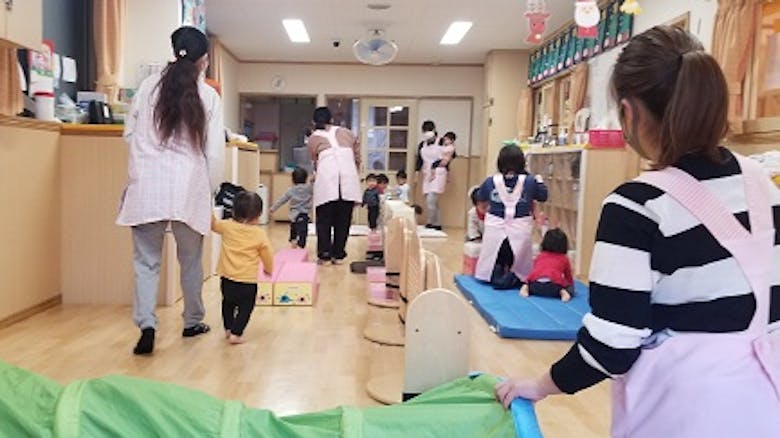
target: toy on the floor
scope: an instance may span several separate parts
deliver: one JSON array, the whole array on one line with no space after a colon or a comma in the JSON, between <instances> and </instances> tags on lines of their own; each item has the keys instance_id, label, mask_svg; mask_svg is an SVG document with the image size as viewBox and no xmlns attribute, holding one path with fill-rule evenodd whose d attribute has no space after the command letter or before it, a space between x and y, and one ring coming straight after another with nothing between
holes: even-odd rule
<instances>
[{"instance_id":1,"label":"toy on the floor","mask_svg":"<svg viewBox=\"0 0 780 438\"><path fill-rule=\"evenodd\" d=\"M309 258L308 252L304 249L282 249L274 255L274 272L270 276L265 274L261 261L258 271L258 293L256 303L257 306L271 306L277 304L274 299L274 286L278 279L284 265L288 263L299 263L308 262ZM278 303L278 305L291 305L288 303Z\"/></svg>"},{"instance_id":2,"label":"toy on the floor","mask_svg":"<svg viewBox=\"0 0 780 438\"><path fill-rule=\"evenodd\" d=\"M3 437L58 437L65 438L111 436L140 437L146 436L231 437L257 436L295 438L362 438L408 438L413 430L414 436L479 437L490 431L491 438L541 438L532 403L519 399L514 402L510 413L495 400L493 388L499 379L488 375L462 377L437 387L403 404L392 406L360 408L340 407L317 413L306 413L288 417L278 417L268 410L247 408L242 402L233 400L223 401L202 392L167 383L123 376L113 376L75 381L66 386L0 361L0 421Z\"/></svg>"},{"instance_id":3,"label":"toy on the floor","mask_svg":"<svg viewBox=\"0 0 780 438\"><path fill-rule=\"evenodd\" d=\"M590 312L588 287L579 281L575 281L575 293L571 300L565 303L558 299L532 296L527 298L520 297L517 290L497 291L489 285L469 276L457 275L454 282L468 301L476 308L496 334L503 338L514 338L548 340L575 340L585 314Z\"/></svg>"},{"instance_id":4,"label":"toy on the floor","mask_svg":"<svg viewBox=\"0 0 780 438\"><path fill-rule=\"evenodd\" d=\"M317 299L318 289L317 264L312 262L287 262L282 267L274 282L273 295L273 299L274 305L281 306L312 306Z\"/></svg>"}]
</instances>

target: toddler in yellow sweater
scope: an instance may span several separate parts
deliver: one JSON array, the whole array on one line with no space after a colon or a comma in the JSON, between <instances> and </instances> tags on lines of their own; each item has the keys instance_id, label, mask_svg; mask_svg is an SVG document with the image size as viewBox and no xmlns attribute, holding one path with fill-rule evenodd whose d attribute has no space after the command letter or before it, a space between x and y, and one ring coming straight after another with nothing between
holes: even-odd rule
<instances>
[{"instance_id":1,"label":"toddler in yellow sweater","mask_svg":"<svg viewBox=\"0 0 780 438\"><path fill-rule=\"evenodd\" d=\"M212 219L212 231L221 235L222 239L221 251L216 273L221 276L222 306L222 314L226 337L231 344L239 344L244 342L243 333L248 323L256 301L259 263L262 259L264 271L270 275L273 271L273 251L268 237L264 230L258 226L263 207L261 198L255 193L243 191L238 193L234 199L233 212L233 219L225 220Z\"/></svg>"}]
</instances>

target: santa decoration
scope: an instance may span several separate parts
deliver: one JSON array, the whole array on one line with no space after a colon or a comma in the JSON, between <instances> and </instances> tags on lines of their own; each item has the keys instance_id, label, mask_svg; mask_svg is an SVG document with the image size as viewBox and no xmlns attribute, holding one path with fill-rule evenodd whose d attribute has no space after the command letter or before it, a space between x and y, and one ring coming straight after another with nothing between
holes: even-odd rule
<instances>
[{"instance_id":1,"label":"santa decoration","mask_svg":"<svg viewBox=\"0 0 780 438\"><path fill-rule=\"evenodd\" d=\"M597 2L593 0L589 0L585 1L577 1L575 5L575 21L578 26L577 36L580 38L594 39L598 37L598 24L600 20L600 11Z\"/></svg>"},{"instance_id":2,"label":"santa decoration","mask_svg":"<svg viewBox=\"0 0 780 438\"><path fill-rule=\"evenodd\" d=\"M550 15L546 10L545 0L528 0L527 5L527 10L525 14L529 21L529 34L526 41L531 44L538 44L542 42L543 36L546 29L546 22Z\"/></svg>"}]
</instances>

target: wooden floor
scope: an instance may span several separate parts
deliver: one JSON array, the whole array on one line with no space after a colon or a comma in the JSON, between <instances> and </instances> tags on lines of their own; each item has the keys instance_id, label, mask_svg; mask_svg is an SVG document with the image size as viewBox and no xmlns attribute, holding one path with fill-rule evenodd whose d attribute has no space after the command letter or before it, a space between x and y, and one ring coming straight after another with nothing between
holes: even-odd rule
<instances>
[{"instance_id":1,"label":"wooden floor","mask_svg":"<svg viewBox=\"0 0 780 438\"><path fill-rule=\"evenodd\" d=\"M376 346L363 339L362 332L367 323L398 320L394 311L366 305L364 276L350 274L348 265L320 268L321 289L319 302L312 308L257 307L246 332L247 344L229 347L222 336L218 282L211 278L204 292L206 320L214 330L209 334L192 339L181 338L181 304L158 310L159 322L155 354L151 357L138 357L130 354L139 334L131 319L131 308L127 306L87 305L63 305L32 317L0 331L0 359L63 382L111 374L124 374L169 382L201 390L219 398L240 400L252 407L271 409L280 415L317 411L340 405L363 406L377 405L365 393L365 384L369 378L403 366L402 348ZM502 376L519 375L533 376L544 371L568 349L569 343L501 339L491 332L482 318L469 306L473 327L471 369ZM555 396L538 404L537 410L546 437L608 437L609 420L609 385L605 383L574 396ZM449 239L424 239L424 246L441 257L448 286L452 287L452 275L460 269L463 230L449 230ZM269 228L273 242L279 249L285 245L289 227L280 223ZM352 259L358 259L365 249L365 237L351 237L348 250Z\"/></svg>"}]
</instances>

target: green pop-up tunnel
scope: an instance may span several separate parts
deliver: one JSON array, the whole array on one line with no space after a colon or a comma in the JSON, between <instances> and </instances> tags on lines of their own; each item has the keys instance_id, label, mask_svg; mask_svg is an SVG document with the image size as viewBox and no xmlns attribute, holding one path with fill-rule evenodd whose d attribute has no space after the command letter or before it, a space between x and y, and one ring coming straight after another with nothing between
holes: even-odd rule
<instances>
[{"instance_id":1,"label":"green pop-up tunnel","mask_svg":"<svg viewBox=\"0 0 780 438\"><path fill-rule=\"evenodd\" d=\"M65 386L19 368L0 362L0 435L11 437L197 437L342 438L441 437L532 438L541 437L532 404L517 399L510 414L494 398L493 389L498 379L487 374L461 378L433 389L401 405L364 408L341 407L321 412L283 417L278 417L268 410L248 408L238 401L222 401L201 392L170 384L122 376L115 376L77 381Z\"/></svg>"}]
</instances>

